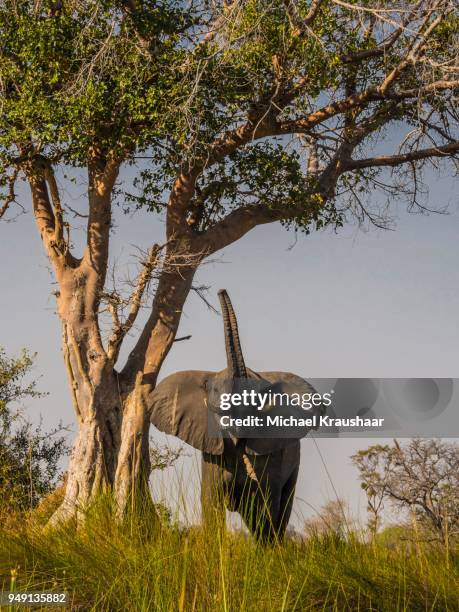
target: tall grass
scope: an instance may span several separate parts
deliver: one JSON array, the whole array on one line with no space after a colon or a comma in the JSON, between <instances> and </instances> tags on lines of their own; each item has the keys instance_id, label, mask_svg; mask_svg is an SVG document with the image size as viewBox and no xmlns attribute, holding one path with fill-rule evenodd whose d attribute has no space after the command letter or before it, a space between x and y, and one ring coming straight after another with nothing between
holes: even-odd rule
<instances>
[{"instance_id":1,"label":"tall grass","mask_svg":"<svg viewBox=\"0 0 459 612\"><path fill-rule=\"evenodd\" d=\"M335 610L339 611L458 610L459 560L453 552L447 560L444 550L420 542L390 547L383 543L368 544L351 537L344 540L332 536L312 537L305 541L293 540L267 547L258 544L243 534L200 528L183 528L148 517L132 517L120 526L112 520L109 504L102 502L88 514L85 527L77 530L68 526L46 531L31 523L9 531L0 529L0 581L3 590L8 590L13 570L17 589L69 591L71 599L70 610L151 611L277 611Z\"/></svg>"}]
</instances>

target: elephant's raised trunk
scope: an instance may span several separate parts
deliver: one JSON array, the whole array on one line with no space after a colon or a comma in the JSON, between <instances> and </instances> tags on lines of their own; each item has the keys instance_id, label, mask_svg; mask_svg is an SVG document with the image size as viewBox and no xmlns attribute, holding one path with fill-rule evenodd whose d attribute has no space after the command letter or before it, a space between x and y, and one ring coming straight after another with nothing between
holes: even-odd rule
<instances>
[{"instance_id":1,"label":"elephant's raised trunk","mask_svg":"<svg viewBox=\"0 0 459 612\"><path fill-rule=\"evenodd\" d=\"M220 290L218 294L221 306L224 325L225 338L225 342L227 357L228 368L231 378L247 378L247 372L241 348L236 317L229 297L226 290Z\"/></svg>"}]
</instances>

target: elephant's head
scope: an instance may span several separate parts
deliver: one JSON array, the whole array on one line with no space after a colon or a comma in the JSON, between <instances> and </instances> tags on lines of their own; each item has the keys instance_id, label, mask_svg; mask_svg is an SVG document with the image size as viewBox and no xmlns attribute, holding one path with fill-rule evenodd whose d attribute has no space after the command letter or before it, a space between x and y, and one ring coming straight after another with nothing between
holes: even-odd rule
<instances>
[{"instance_id":1,"label":"elephant's head","mask_svg":"<svg viewBox=\"0 0 459 612\"><path fill-rule=\"evenodd\" d=\"M220 372L200 371L185 371L172 374L159 383L152 396L152 412L151 421L159 430L178 437L195 448L204 452L217 455L223 453L224 449L223 435L221 429L209 426L218 411L217 398L221 392L232 392L255 386L259 390L269 391L270 389L278 393L312 394L316 391L302 378L292 373L280 372L255 372L246 367L241 346L236 317L229 297L225 289L218 292L223 318L227 363L227 367ZM291 444L297 439L306 435L308 430L304 429L293 437L244 438L246 452L257 454L267 454ZM308 412L308 416L323 413L322 407ZM237 435L232 434L232 440L237 443ZM299 407L294 413L302 412Z\"/></svg>"}]
</instances>

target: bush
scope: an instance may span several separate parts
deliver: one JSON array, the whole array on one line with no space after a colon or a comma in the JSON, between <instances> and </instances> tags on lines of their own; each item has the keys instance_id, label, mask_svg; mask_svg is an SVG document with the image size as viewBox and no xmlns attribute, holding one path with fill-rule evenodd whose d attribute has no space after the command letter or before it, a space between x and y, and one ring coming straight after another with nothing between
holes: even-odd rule
<instances>
[{"instance_id":1,"label":"bush","mask_svg":"<svg viewBox=\"0 0 459 612\"><path fill-rule=\"evenodd\" d=\"M59 466L61 460L68 452L65 436L61 435L63 430L61 426L49 431L44 430L41 423L35 427L26 417L21 402L25 399L29 399L45 395L37 390L36 381L26 382L32 368L34 356L24 350L18 358L8 358L4 350L0 348L0 520L6 521L17 513L22 513L36 507L42 498L55 489L62 476Z\"/></svg>"}]
</instances>

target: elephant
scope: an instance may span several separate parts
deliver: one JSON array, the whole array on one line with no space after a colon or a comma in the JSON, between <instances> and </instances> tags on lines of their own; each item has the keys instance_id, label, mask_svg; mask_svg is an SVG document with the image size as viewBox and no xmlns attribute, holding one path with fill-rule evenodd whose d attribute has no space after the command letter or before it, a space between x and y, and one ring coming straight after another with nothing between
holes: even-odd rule
<instances>
[{"instance_id":1,"label":"elephant","mask_svg":"<svg viewBox=\"0 0 459 612\"><path fill-rule=\"evenodd\" d=\"M177 437L202 452L201 504L204 523L212 520L216 517L219 524L224 526L225 507L240 514L249 530L258 540L269 542L283 538L291 513L300 460L300 438L306 435L311 428L305 428L290 437L262 437L239 437L238 432L225 435L221 432L217 435L209 426L209 414L214 407L209 406L210 390L216 384L223 388L239 383L256 384L264 388L289 393L314 394L314 388L300 376L287 372L256 372L246 367L240 341L236 317L226 290L220 290L218 294L222 310L227 362L227 368L219 372L190 370L178 372L168 376L158 384L152 395L151 421L160 431ZM308 414L324 414L323 404L308 410ZM303 416L305 411L299 408Z\"/></svg>"}]
</instances>

